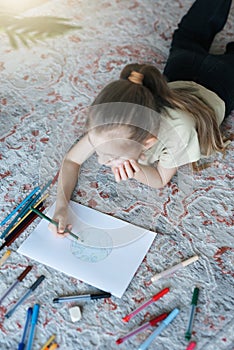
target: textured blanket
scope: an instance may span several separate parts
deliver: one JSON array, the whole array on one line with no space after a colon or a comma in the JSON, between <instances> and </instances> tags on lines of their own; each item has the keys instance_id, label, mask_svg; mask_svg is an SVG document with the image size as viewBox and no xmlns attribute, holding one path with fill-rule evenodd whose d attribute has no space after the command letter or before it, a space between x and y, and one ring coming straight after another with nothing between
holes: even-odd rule
<instances>
[{"instance_id":1,"label":"textured blanket","mask_svg":"<svg viewBox=\"0 0 234 350\"><path fill-rule=\"evenodd\" d=\"M9 287L28 264L33 264L33 268L26 278L0 305L0 349L16 349L22 336L27 307L40 303L40 311L32 349L39 350L53 333L61 350L93 350L136 349L152 332L152 327L132 337L120 345L114 343L118 338L163 312L169 312L176 307L180 309L179 315L153 342L148 349L167 350L177 350L186 349L187 343L184 336L187 327L193 290L195 286L201 288L194 322L192 338L196 341L198 350L234 350L233 323L233 266L234 256L233 233L233 143L230 143L225 156L217 154L204 161L211 164L195 173L184 166L164 189L154 190L133 180L117 184L110 170L103 166L98 166L94 155L85 163L72 199L82 204L154 231L158 234L123 297L97 300L79 303L53 304L52 300L57 295L83 294L98 292L95 288L23 256L17 253L17 249L40 221L38 217L11 246L12 254L0 269L0 296ZM137 1L131 0L63 0L35 1L30 5L17 9L22 17L51 16L71 19L68 23L82 27L56 37L33 43L27 36L28 48L17 36L18 49L13 48L6 34L1 32L0 78L1 84L0 107L1 111L0 152L1 203L0 221L38 184L42 186L55 178L64 154L82 134L85 118L84 108L89 105L102 87L119 76L121 69L128 63L134 62L155 64L162 71L168 54L172 34L180 19L193 2L192 0ZM228 21L222 33L218 34L212 47L214 53L222 52L227 42L233 40L234 22L234 10L233 5ZM155 273L160 272L196 254L200 257L198 261L168 277L151 284L146 283ZM5 314L41 273L47 277L9 319L4 319ZM122 318L162 289L170 287L170 292L161 299L143 310L128 323L123 323ZM226 138L232 139L234 116L233 112L221 126ZM72 322L68 309L75 305L80 305L82 316L80 321ZM46 208L55 201L56 183L49 189Z\"/></svg>"}]
</instances>

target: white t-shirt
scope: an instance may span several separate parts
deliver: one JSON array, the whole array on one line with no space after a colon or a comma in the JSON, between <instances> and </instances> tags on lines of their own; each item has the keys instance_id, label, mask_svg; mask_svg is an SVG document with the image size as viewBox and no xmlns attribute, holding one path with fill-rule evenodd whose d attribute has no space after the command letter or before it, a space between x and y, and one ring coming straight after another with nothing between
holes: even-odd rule
<instances>
[{"instance_id":1,"label":"white t-shirt","mask_svg":"<svg viewBox=\"0 0 234 350\"><path fill-rule=\"evenodd\" d=\"M197 161L201 158L201 155L197 132L195 127L195 123L189 113L176 109L166 108L167 113L161 115L161 121L156 143L144 153L145 159L139 159L139 164L151 165L157 161L165 168L173 168ZM224 119L225 109L224 101L213 92L194 82L186 81L175 81L167 84L172 88L195 88L196 90L192 93L201 98L214 109L219 126Z\"/></svg>"}]
</instances>

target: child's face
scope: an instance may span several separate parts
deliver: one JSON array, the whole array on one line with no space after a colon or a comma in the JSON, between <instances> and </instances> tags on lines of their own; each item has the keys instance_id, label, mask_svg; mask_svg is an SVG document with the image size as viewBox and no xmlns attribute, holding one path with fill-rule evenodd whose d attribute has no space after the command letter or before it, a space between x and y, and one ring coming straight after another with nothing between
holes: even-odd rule
<instances>
[{"instance_id":1,"label":"child's face","mask_svg":"<svg viewBox=\"0 0 234 350\"><path fill-rule=\"evenodd\" d=\"M98 162L107 166L113 167L117 167L122 164L123 164L125 160L137 160L145 147L143 145L135 141L129 139L127 133L122 130L118 130L120 131L98 133L94 131L90 131L88 134L89 141L94 148L97 154L98 158Z\"/></svg>"}]
</instances>

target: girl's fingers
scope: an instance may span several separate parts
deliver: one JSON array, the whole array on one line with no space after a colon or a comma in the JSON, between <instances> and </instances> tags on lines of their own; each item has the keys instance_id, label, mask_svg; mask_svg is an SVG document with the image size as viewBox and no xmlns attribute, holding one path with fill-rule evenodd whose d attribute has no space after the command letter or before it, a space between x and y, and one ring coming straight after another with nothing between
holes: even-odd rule
<instances>
[{"instance_id":1,"label":"girl's fingers","mask_svg":"<svg viewBox=\"0 0 234 350\"><path fill-rule=\"evenodd\" d=\"M68 236L69 235L69 231L72 231L72 225L70 224L68 224L65 229L63 233L61 233L65 236Z\"/></svg>"},{"instance_id":2,"label":"girl's fingers","mask_svg":"<svg viewBox=\"0 0 234 350\"><path fill-rule=\"evenodd\" d=\"M59 220L58 228L58 232L59 234L63 234L66 227L65 222L63 220Z\"/></svg>"},{"instance_id":3,"label":"girl's fingers","mask_svg":"<svg viewBox=\"0 0 234 350\"><path fill-rule=\"evenodd\" d=\"M132 167L135 172L139 172L140 170L140 168L138 164L135 160L129 160L130 163Z\"/></svg>"},{"instance_id":4,"label":"girl's fingers","mask_svg":"<svg viewBox=\"0 0 234 350\"><path fill-rule=\"evenodd\" d=\"M124 163L125 171L127 175L128 178L133 178L134 176L134 169L130 162L129 161L125 161Z\"/></svg>"},{"instance_id":5,"label":"girl's fingers","mask_svg":"<svg viewBox=\"0 0 234 350\"><path fill-rule=\"evenodd\" d=\"M117 168L119 169L120 179L123 180L127 180L128 178L127 174L125 170L125 168L123 164L122 164Z\"/></svg>"},{"instance_id":6,"label":"girl's fingers","mask_svg":"<svg viewBox=\"0 0 234 350\"><path fill-rule=\"evenodd\" d=\"M120 182L121 179L120 176L118 167L112 167L112 170L114 174L116 182Z\"/></svg>"},{"instance_id":7,"label":"girl's fingers","mask_svg":"<svg viewBox=\"0 0 234 350\"><path fill-rule=\"evenodd\" d=\"M140 171L140 169L136 161L134 160L126 160L125 162L117 167L112 167L112 170L114 174L115 178L116 181L119 182L122 180L126 180L134 177L134 173Z\"/></svg>"},{"instance_id":8,"label":"girl's fingers","mask_svg":"<svg viewBox=\"0 0 234 350\"><path fill-rule=\"evenodd\" d=\"M50 231L58 237L62 238L63 237L67 236L69 234L66 232L64 232L66 227L64 218L53 218L53 220L58 222L58 225L52 224L54 223L49 223L48 227ZM68 224L67 228L71 227L73 226L69 225Z\"/></svg>"},{"instance_id":9,"label":"girl's fingers","mask_svg":"<svg viewBox=\"0 0 234 350\"><path fill-rule=\"evenodd\" d=\"M72 225L71 224L65 225L65 222L63 221L59 221L59 224L57 234L60 237L65 237L69 235L69 231L73 230L72 229Z\"/></svg>"}]
</instances>

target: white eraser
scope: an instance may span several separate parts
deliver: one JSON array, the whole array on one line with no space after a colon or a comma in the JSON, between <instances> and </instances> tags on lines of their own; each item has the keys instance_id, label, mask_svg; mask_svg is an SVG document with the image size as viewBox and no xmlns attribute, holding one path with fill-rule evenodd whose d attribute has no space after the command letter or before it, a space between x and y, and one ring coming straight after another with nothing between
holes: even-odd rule
<instances>
[{"instance_id":1,"label":"white eraser","mask_svg":"<svg viewBox=\"0 0 234 350\"><path fill-rule=\"evenodd\" d=\"M69 307L69 311L71 318L72 322L75 322L80 320L82 316L81 315L81 311L79 306L75 306L70 308Z\"/></svg>"}]
</instances>

